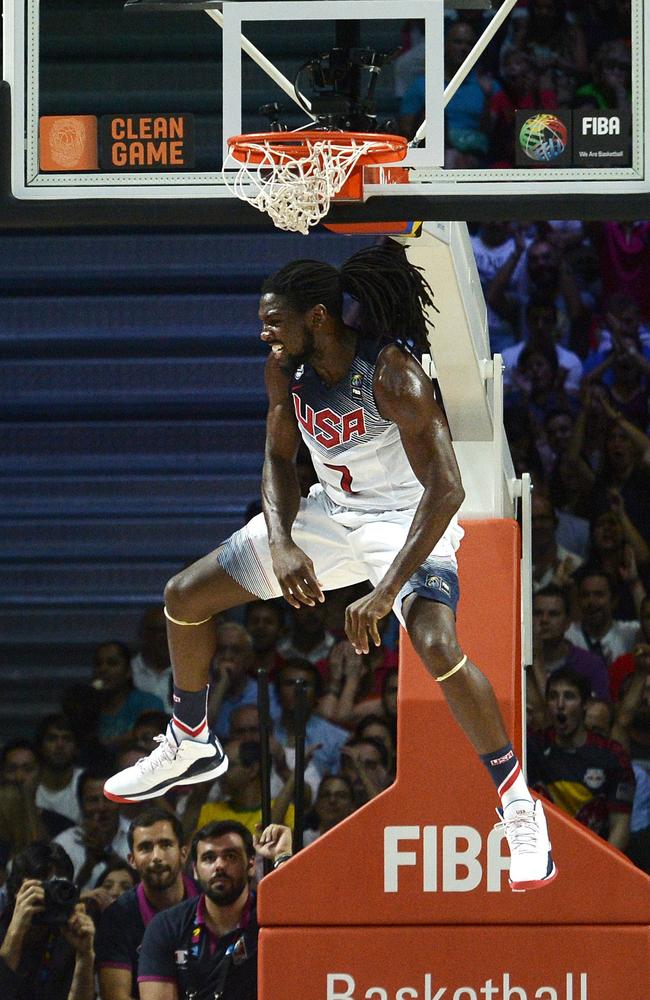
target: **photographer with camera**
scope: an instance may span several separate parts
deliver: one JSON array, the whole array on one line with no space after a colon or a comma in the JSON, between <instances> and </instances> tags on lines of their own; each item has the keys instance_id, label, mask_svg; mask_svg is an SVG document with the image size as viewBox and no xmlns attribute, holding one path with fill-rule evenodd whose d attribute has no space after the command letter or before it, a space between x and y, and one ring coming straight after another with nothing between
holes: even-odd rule
<instances>
[{"instance_id":1,"label":"photographer with camera","mask_svg":"<svg viewBox=\"0 0 650 1000\"><path fill-rule=\"evenodd\" d=\"M7 883L9 906L0 923L0 996L6 1000L94 1000L94 924L79 901L79 893L72 881L73 867L69 857L59 845L45 841L35 841L13 859L12 870Z\"/></svg>"}]
</instances>

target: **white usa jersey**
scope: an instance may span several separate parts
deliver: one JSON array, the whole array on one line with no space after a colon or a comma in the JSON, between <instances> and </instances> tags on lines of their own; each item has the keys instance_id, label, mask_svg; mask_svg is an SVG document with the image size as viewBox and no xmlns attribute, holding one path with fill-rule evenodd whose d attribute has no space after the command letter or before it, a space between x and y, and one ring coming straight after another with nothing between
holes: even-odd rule
<instances>
[{"instance_id":1,"label":"white usa jersey","mask_svg":"<svg viewBox=\"0 0 650 1000\"><path fill-rule=\"evenodd\" d=\"M383 418L377 408L373 390L373 383L377 357L384 344L367 344L361 339L352 365L342 380L328 388L308 364L297 371L292 382L291 395L295 413L302 437L310 452L317 476L327 495L334 504L355 510L371 512L412 509L418 505L424 489L415 476L405 453L397 425Z\"/></svg>"}]
</instances>

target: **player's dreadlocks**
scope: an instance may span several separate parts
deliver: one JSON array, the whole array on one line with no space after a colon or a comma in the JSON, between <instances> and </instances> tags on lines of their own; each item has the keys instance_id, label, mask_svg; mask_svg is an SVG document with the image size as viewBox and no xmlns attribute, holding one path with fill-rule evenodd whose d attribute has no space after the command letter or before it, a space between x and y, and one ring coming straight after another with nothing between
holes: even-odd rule
<instances>
[{"instance_id":1,"label":"player's dreadlocks","mask_svg":"<svg viewBox=\"0 0 650 1000\"><path fill-rule=\"evenodd\" d=\"M361 308L355 323L363 337L397 342L407 347L413 345L417 353L428 353L427 326L429 322L423 311L428 307L435 309L432 290L419 269L408 261L404 249L393 240L386 244L363 249L348 259L339 270L328 264L311 260L300 260L290 263L264 282L261 294L272 293L286 297L290 306L302 313L317 304L323 304L330 314L340 319L343 313L344 293L353 298Z\"/></svg>"}]
</instances>

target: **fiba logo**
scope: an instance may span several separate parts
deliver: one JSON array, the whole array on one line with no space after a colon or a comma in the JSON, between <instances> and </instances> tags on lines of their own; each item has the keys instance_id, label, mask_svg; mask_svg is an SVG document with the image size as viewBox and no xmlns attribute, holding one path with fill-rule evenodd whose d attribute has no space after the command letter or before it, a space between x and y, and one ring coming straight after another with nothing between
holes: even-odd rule
<instances>
[{"instance_id":1,"label":"fiba logo","mask_svg":"<svg viewBox=\"0 0 650 1000\"><path fill-rule=\"evenodd\" d=\"M568 138L567 126L555 115L548 113L541 113L526 119L520 130L519 137L520 146L527 157L537 162L549 162L560 156L566 149Z\"/></svg>"}]
</instances>

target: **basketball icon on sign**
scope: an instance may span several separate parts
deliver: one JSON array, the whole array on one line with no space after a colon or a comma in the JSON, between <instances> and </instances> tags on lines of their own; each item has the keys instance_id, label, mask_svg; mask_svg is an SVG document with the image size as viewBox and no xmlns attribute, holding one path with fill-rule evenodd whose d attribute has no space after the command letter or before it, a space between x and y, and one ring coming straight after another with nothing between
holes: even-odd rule
<instances>
[{"instance_id":1,"label":"basketball icon on sign","mask_svg":"<svg viewBox=\"0 0 650 1000\"><path fill-rule=\"evenodd\" d=\"M85 115L41 116L39 123L39 157L41 170L64 172L73 171L96 170L98 165L97 158L97 120L95 116Z\"/></svg>"},{"instance_id":2,"label":"basketball icon on sign","mask_svg":"<svg viewBox=\"0 0 650 1000\"><path fill-rule=\"evenodd\" d=\"M537 162L548 162L556 159L562 155L567 147L568 137L568 130L563 121L554 114L545 113L532 116L524 122L519 134L519 144L527 157Z\"/></svg>"}]
</instances>

